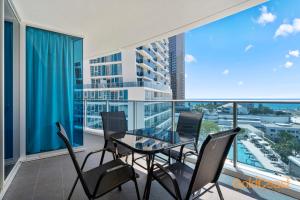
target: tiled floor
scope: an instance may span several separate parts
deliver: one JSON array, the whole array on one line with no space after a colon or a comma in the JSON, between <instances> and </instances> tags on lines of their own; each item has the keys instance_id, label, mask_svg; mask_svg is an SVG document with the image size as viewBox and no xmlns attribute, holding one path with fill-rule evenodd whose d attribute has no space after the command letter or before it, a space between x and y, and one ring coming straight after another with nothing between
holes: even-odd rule
<instances>
[{"instance_id":1,"label":"tiled floor","mask_svg":"<svg viewBox=\"0 0 300 200\"><path fill-rule=\"evenodd\" d=\"M66 199L75 178L76 177L74 168L68 155L64 155L40 160L23 163L11 185L4 197L5 200L61 200ZM288 200L293 199L272 191L264 189L240 190L236 190L231 187L231 185L233 178L222 174L221 179L221 189L225 199L233 200L238 199L265 199L280 200L284 199ZM123 186L122 191L115 190L99 199L108 199L112 200L119 199L136 199L136 196L133 183L129 182ZM152 184L150 199L161 199L165 200L172 199L157 183ZM102 147L103 143L102 137L87 135L85 137L85 144L88 144L86 153L92 149ZM87 199L80 184L78 184L73 195L72 199L77 200L83 200ZM141 195L143 191L145 183L145 174L139 171L140 177L138 183ZM87 165L87 169L98 165L100 157L99 155L95 155ZM205 195L200 199L218 199L217 193L215 189ZM79 161L82 162L85 152L77 154ZM111 156L106 156L106 160L111 159Z\"/></svg>"}]
</instances>

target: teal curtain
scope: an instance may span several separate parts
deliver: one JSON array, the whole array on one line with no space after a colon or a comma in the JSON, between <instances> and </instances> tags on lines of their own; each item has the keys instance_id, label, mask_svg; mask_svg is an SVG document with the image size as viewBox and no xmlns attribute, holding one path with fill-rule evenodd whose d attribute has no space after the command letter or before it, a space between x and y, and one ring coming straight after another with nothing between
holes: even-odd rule
<instances>
[{"instance_id":1,"label":"teal curtain","mask_svg":"<svg viewBox=\"0 0 300 200\"><path fill-rule=\"evenodd\" d=\"M26 148L27 154L31 154L59 149L64 147L57 135L57 130L55 124L56 121L60 121L64 126L68 134L71 143L75 146L82 145L83 141L83 133L82 126L74 126L74 87L76 83L75 72L75 61L74 61L76 49L82 50L82 41L80 48L74 48L75 42L82 40L75 37L39 29L27 26L26 31ZM79 64L82 66L82 56ZM73 140L76 136L76 141Z\"/></svg>"}]
</instances>

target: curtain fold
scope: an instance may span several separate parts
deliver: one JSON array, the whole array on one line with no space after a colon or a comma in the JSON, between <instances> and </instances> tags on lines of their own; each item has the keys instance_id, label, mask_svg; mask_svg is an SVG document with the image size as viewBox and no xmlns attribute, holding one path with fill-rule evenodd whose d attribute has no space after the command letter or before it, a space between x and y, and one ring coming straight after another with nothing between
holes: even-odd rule
<instances>
[{"instance_id":1,"label":"curtain fold","mask_svg":"<svg viewBox=\"0 0 300 200\"><path fill-rule=\"evenodd\" d=\"M74 100L74 43L77 39L73 37L57 33L30 27L26 27L26 34L26 102L26 147L27 154L31 154L64 148L63 144L58 137L55 122L60 121L64 126L73 145L78 145L73 143L74 133L74 126L73 122L74 110L73 104Z\"/></svg>"}]
</instances>

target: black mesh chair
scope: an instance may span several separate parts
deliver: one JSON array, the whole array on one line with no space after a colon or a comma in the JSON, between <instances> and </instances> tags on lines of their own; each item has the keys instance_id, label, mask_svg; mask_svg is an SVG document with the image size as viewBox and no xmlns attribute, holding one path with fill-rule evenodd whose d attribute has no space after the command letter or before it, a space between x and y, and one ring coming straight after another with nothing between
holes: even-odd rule
<instances>
[{"instance_id":1,"label":"black mesh chair","mask_svg":"<svg viewBox=\"0 0 300 200\"><path fill-rule=\"evenodd\" d=\"M85 158L83 163L81 167L80 167L66 133L62 125L58 121L56 124L59 130L57 134L63 141L67 148L73 162L76 171L78 176L77 177L69 194L68 199L71 199L71 197L79 179L83 187L84 191L87 196L89 200L93 200L102 196L125 183L131 180L134 182L137 196L137 199L140 199L139 192L136 180L134 168L131 166L118 159L113 160L97 167L86 171L83 171L85 165L88 159L91 155L96 153L103 152L104 149L96 151L90 152Z\"/></svg>"},{"instance_id":2,"label":"black mesh chair","mask_svg":"<svg viewBox=\"0 0 300 200\"><path fill-rule=\"evenodd\" d=\"M180 136L188 138L195 138L194 147L195 151L198 152L197 146L198 144L199 136L203 117L203 113L195 112L197 113L187 112L181 112L178 119L177 127L176 132L178 132ZM170 165L170 160L171 158L176 160L180 162L182 158L183 149L185 145L181 146L180 151L177 151L172 149L163 151L162 154L168 156L168 162Z\"/></svg>"},{"instance_id":3,"label":"black mesh chair","mask_svg":"<svg viewBox=\"0 0 300 200\"><path fill-rule=\"evenodd\" d=\"M101 112L101 115L103 124L104 138L105 140L104 149L107 149L103 152L100 163L102 165L105 154L106 150L107 151L112 153L114 158L118 157L126 156L126 160L127 162L128 155L132 154L132 159L134 159L133 152L128 148L119 144L117 149L118 151L118 155L116 155L117 151L116 150L116 145L112 140L110 137L113 135L116 137L120 136L121 138L125 134L128 129L127 126L127 122L126 117L124 111L121 111L117 112Z\"/></svg>"},{"instance_id":4,"label":"black mesh chair","mask_svg":"<svg viewBox=\"0 0 300 200\"><path fill-rule=\"evenodd\" d=\"M219 177L221 173L225 161L232 144L233 140L240 130L240 127L235 129L231 130L208 135L208 136L201 147L199 155L192 151L185 153L184 158L185 159L187 155L194 154L198 156L194 169L191 168L183 162L177 162L166 167L165 168L161 165L156 163L152 167L150 172L152 177L157 181L176 199L193 199L198 198L204 194L208 191L213 187L216 186L220 199L224 199L223 198L218 182ZM201 194L201 189L209 183L213 185L206 189ZM151 180L150 182L150 186L151 188Z\"/></svg>"}]
</instances>

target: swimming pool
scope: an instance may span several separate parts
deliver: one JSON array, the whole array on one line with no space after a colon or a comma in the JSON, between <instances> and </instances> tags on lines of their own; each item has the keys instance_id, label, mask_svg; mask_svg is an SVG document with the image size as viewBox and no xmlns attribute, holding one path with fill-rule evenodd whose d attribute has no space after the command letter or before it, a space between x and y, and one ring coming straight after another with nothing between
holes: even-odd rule
<instances>
[{"instance_id":1,"label":"swimming pool","mask_svg":"<svg viewBox=\"0 0 300 200\"><path fill-rule=\"evenodd\" d=\"M264 169L264 168L261 163L257 160L253 154L248 151L248 149L241 143L239 141L237 145L238 149L238 162L249 165L255 167ZM233 148L230 149L230 150L227 158L231 160L233 159Z\"/></svg>"}]
</instances>

